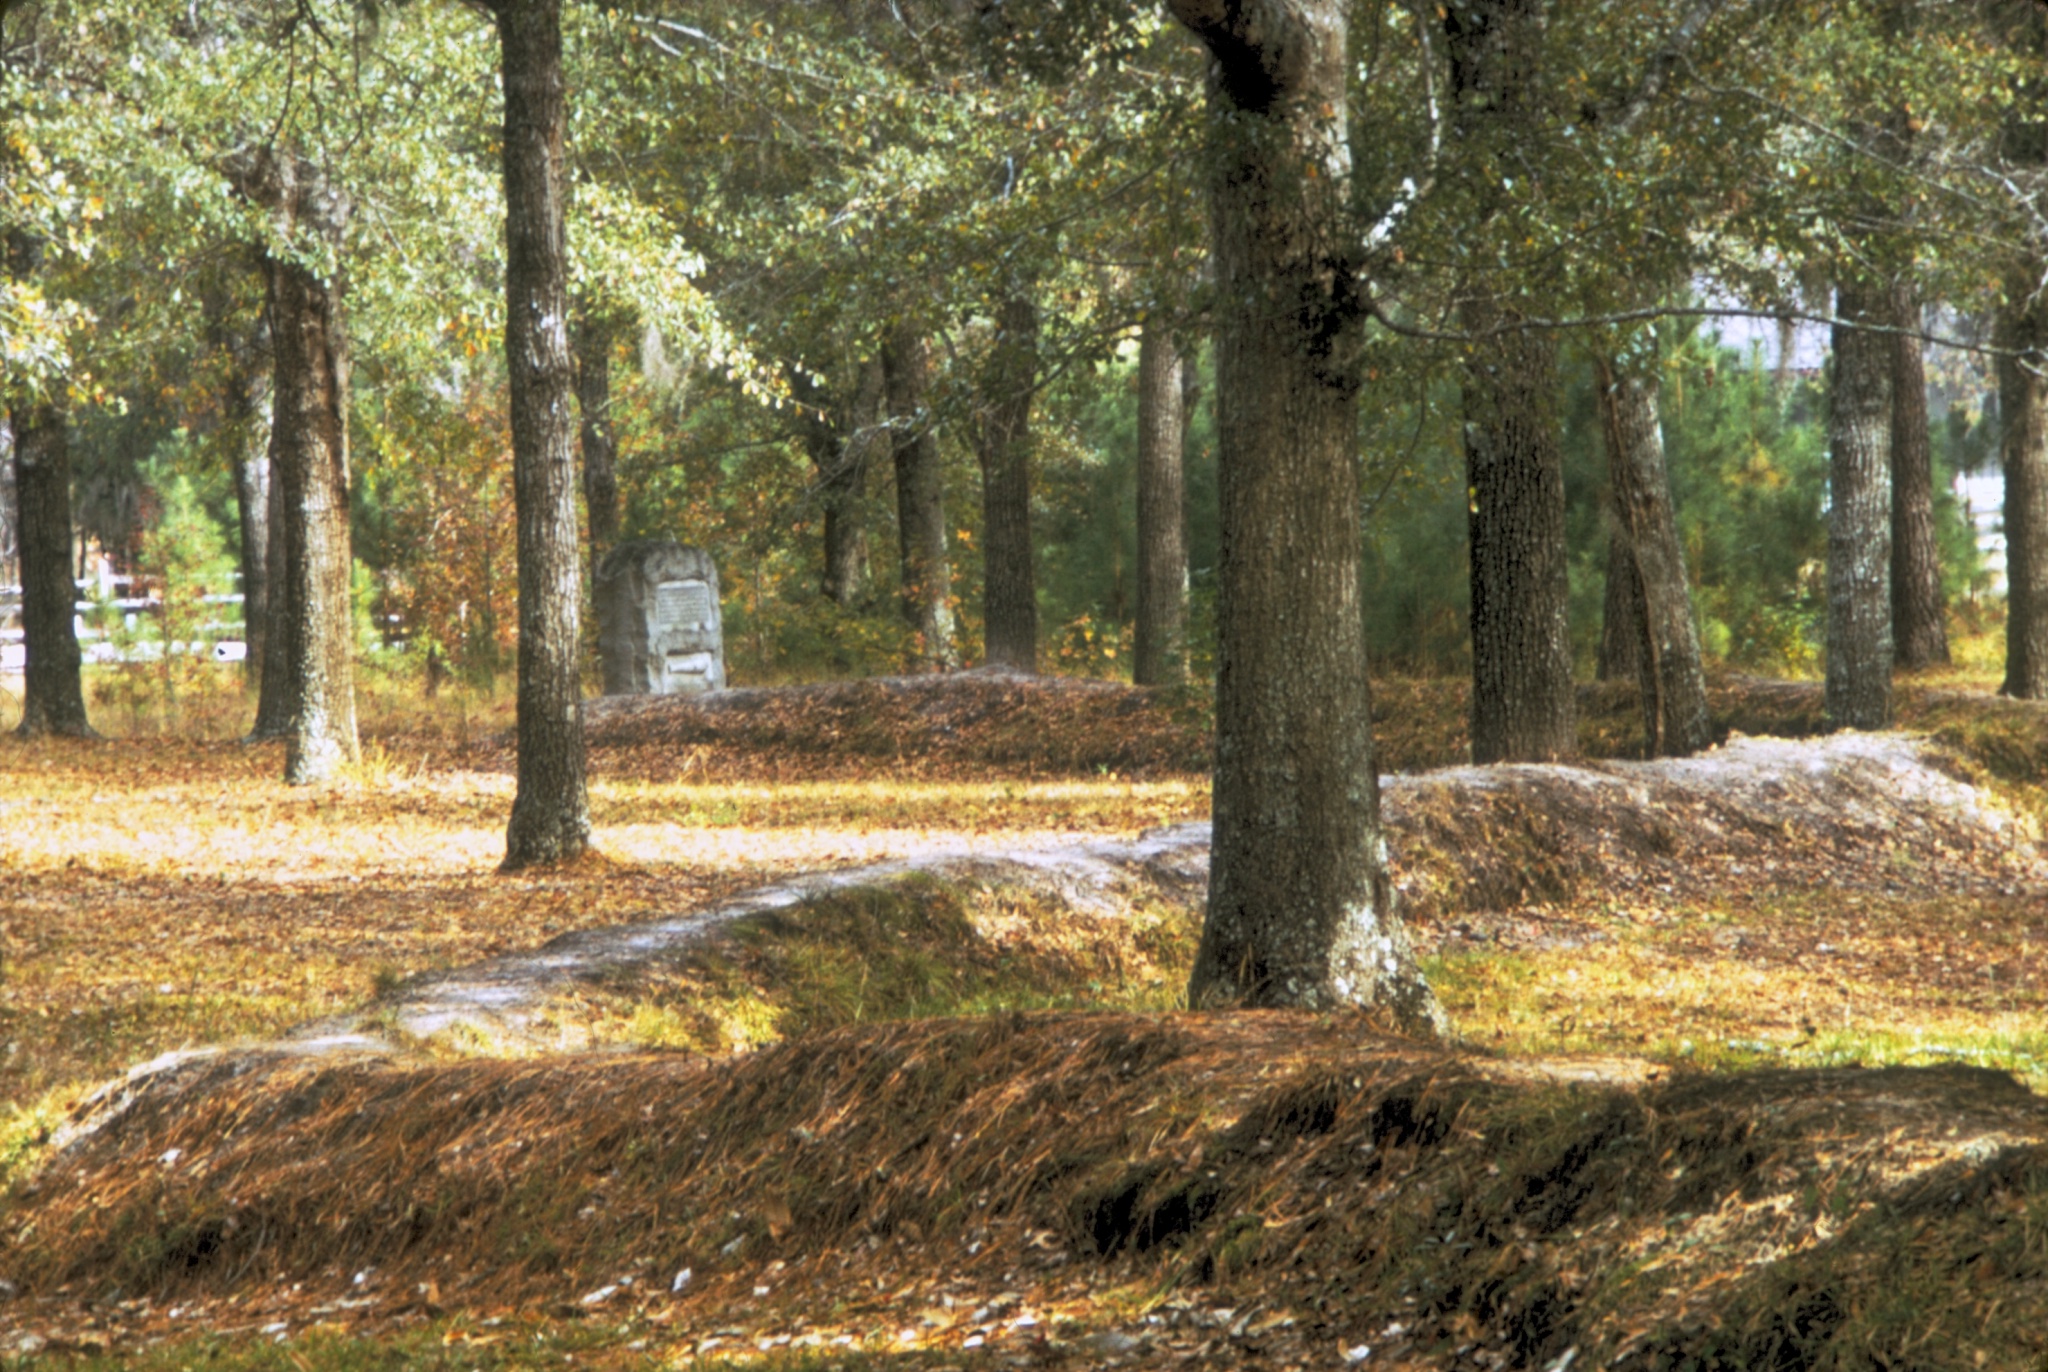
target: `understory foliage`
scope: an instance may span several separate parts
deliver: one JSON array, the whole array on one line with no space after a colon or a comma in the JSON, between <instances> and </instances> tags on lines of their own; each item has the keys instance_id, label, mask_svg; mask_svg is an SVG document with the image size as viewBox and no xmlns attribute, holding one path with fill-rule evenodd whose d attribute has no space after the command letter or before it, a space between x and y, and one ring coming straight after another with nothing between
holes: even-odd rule
<instances>
[{"instance_id":1,"label":"understory foliage","mask_svg":"<svg viewBox=\"0 0 2048 1372\"><path fill-rule=\"evenodd\" d=\"M855 512L867 531L868 594L844 609L820 593L823 512L813 470L784 415L717 381L654 378L619 368L612 411L628 537L667 536L711 550L720 569L729 668L736 685L856 677L901 670L913 637L895 607L896 508L886 462L869 472ZM1708 660L1750 672L1803 675L1816 670L1821 644L1825 519L1824 393L1817 377L1777 375L1706 328L1671 327L1661 345L1662 414L1678 517ZM431 645L445 666L486 687L509 669L515 637L512 499L501 378L487 367L446 395L407 386L358 397L354 535L372 612L418 667ZM1124 352L1049 387L1040 409L1035 504L1044 667L1065 674L1127 679L1134 605L1135 358ZM1367 634L1375 670L1416 675L1454 675L1466 665L1463 478L1454 387L1421 375L1417 400L1369 401L1363 441ZM178 480L195 493L192 511L230 549L236 532L222 435L187 437L161 407L82 428L85 509L114 528L145 515ZM1597 652L1606 554L1606 468L1589 364L1582 357L1567 372L1562 408L1570 518L1573 645L1583 675ZM1985 627L1984 563L1951 480L1995 461L1996 416L1972 390L1934 423L1936 512L1946 596L1963 629ZM1201 404L1187 435L1192 659L1198 680L1212 668L1216 520L1213 429ZM942 423L958 612L970 663L979 657L981 510L970 434ZM118 456L155 434L158 458L123 473Z\"/></svg>"},{"instance_id":2,"label":"understory foliage","mask_svg":"<svg viewBox=\"0 0 2048 1372\"><path fill-rule=\"evenodd\" d=\"M942 455L953 608L968 663L980 656L985 546L977 452L1003 302L1028 299L1038 319L1030 417L1040 665L1066 674L1127 675L1135 619L1135 330L1162 325L1199 354L1214 313L1206 282L1198 47L1156 8L1097 5L826 7L722 0L685 13L569 9L572 331L594 330L608 345L624 531L705 546L720 566L735 683L877 674L910 665L916 644L898 609L897 508L887 442L869 444L844 517L865 531L865 592L840 605L822 594L826 487L804 425L932 427ZM478 684L499 676L513 648L505 375L497 355L501 254L492 35L472 9L270 0L212 14L162 0L120 11L75 0L7 7L3 229L49 247L42 267L0 281L0 336L24 396L62 382L74 406L79 531L130 568L155 486L180 474L217 493L241 396L262 372L260 255L284 254L343 286L352 342L356 542L385 630ZM1522 314L1585 316L1679 303L1693 290L1767 309L1826 308L1824 283L1847 260L1911 281L1945 331L1981 336L2013 248L2038 227L2028 175L1998 162L2004 125L2038 121L2010 7L1700 6L1677 30L1658 8L1550 3L1546 63L1510 156L1436 110L1450 94L1445 10L1359 6L1353 116L1382 130L1355 148L1355 199L1373 213L1420 195L1363 272L1383 294L1359 352L1367 635L1375 662L1404 673L1455 674L1468 657L1458 303L1478 292ZM1655 354L1676 504L1708 658L1747 670L1809 672L1817 665L1824 489L1822 377L1771 372L1685 321L1636 337L1561 329L1573 644L1582 669L1596 644L1606 550L1605 477L1587 350L1612 343ZM1216 564L1214 381L1198 363L1185 442L1192 669L1211 670ZM332 243L280 220L231 175L238 150L258 145L316 171L352 212ZM1997 431L1984 370L1937 355L1936 482L1988 461ZM934 363L925 415L857 414L858 378L898 328L919 333ZM1948 601L1974 615L1982 581L1974 543L1945 495L1936 512ZM171 466L144 472L137 459L180 431L196 436ZM228 500L204 500L231 535Z\"/></svg>"},{"instance_id":3,"label":"understory foliage","mask_svg":"<svg viewBox=\"0 0 2048 1372\"><path fill-rule=\"evenodd\" d=\"M509 426L499 384L479 382L466 387L452 403L402 390L371 414L358 407L359 448L372 458L352 491L356 556L374 578L376 612L422 663L430 651L474 684L490 686L511 666L517 631L514 503L511 487Z\"/></svg>"}]
</instances>

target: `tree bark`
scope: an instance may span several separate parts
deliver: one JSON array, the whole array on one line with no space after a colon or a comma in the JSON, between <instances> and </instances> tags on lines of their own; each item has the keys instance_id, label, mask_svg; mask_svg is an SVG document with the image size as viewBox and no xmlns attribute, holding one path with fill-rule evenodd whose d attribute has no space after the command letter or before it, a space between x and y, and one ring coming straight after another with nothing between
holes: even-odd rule
<instances>
[{"instance_id":1,"label":"tree bark","mask_svg":"<svg viewBox=\"0 0 2048 1372\"><path fill-rule=\"evenodd\" d=\"M2048 376L2048 294L2041 283L2048 279L2048 243L2038 231L2007 260L1994 337L2006 353L1997 359L2008 588L2005 676L2000 693L2019 699L2048 700ZM2012 103L2000 135L2000 159L2030 184L2048 170L2048 79L2037 59L2048 41L2048 11L2036 4L2001 6L1997 14L2005 47L2032 60L2020 64L2012 84Z\"/></svg>"},{"instance_id":2,"label":"tree bark","mask_svg":"<svg viewBox=\"0 0 2048 1372\"><path fill-rule=\"evenodd\" d=\"M2010 273L1997 323L1997 342L2008 352L1998 359L1999 405L2003 428L2000 453L2004 484L2003 520L2005 529L2008 590L2005 673L2000 693L2019 699L2048 700L2048 379L2042 375L2043 357L2048 355L2048 302L2037 286L2045 264L2037 262Z\"/></svg>"},{"instance_id":3,"label":"tree bark","mask_svg":"<svg viewBox=\"0 0 2048 1372\"><path fill-rule=\"evenodd\" d=\"M1684 756L1711 746L1713 737L1699 638L1671 496L1661 433L1656 378L1622 370L1604 355L1596 361L1600 406L1609 455L1610 480L1618 516L1616 535L1624 553L1636 610L1637 666L1645 725L1645 756Z\"/></svg>"},{"instance_id":4,"label":"tree bark","mask_svg":"<svg viewBox=\"0 0 2048 1372\"><path fill-rule=\"evenodd\" d=\"M1570 648L1562 443L1555 401L1559 390L1554 336L1516 327L1516 310L1482 288L1461 310L1464 326L1480 338L1467 348L1464 385L1473 676L1470 729L1474 762L1550 760L1577 753L1576 703ZM1476 153L1513 147L1540 113L1543 0L1461 0L1442 9L1450 59L1455 138Z\"/></svg>"},{"instance_id":5,"label":"tree bark","mask_svg":"<svg viewBox=\"0 0 2048 1372\"><path fill-rule=\"evenodd\" d=\"M230 431L240 443L230 452L238 519L245 650L242 673L245 691L261 688L269 629L271 468L270 459L272 362L266 320L232 347L234 373L230 379L227 405Z\"/></svg>"},{"instance_id":6,"label":"tree bark","mask_svg":"<svg viewBox=\"0 0 2048 1372\"><path fill-rule=\"evenodd\" d=\"M271 362L269 533L266 552L269 607L257 718L249 739L286 738L286 783L318 783L359 755L353 683L352 556L350 530L349 361L342 281L324 279L302 262L266 249L258 256L265 283ZM257 146L231 155L224 170L235 190L273 215L282 238L322 241L338 249L353 206L315 166L287 151Z\"/></svg>"},{"instance_id":7,"label":"tree bark","mask_svg":"<svg viewBox=\"0 0 2048 1372\"><path fill-rule=\"evenodd\" d=\"M582 483L589 531L589 555L593 578L603 557L618 540L621 520L615 467L616 443L610 416L611 394L610 370L613 333L603 320L593 319L587 311L581 311L575 335L575 370L580 429Z\"/></svg>"},{"instance_id":8,"label":"tree bark","mask_svg":"<svg viewBox=\"0 0 2048 1372\"><path fill-rule=\"evenodd\" d=\"M1211 52L1209 184L1215 281L1220 520L1216 757L1210 897L1189 990L1191 1005L1378 1006L1418 1032L1440 1029L1443 1015L1416 965L1387 880L1373 755L1359 583L1361 540L1357 423L1359 303L1348 237L1347 5L1338 0L1270 0L1269 4L1174 0L1169 6Z\"/></svg>"},{"instance_id":9,"label":"tree bark","mask_svg":"<svg viewBox=\"0 0 2048 1372\"><path fill-rule=\"evenodd\" d=\"M248 436L250 450L234 456L233 468L239 528L245 652L242 673L245 690L261 688L269 630L269 518L271 474L268 458L268 421Z\"/></svg>"},{"instance_id":10,"label":"tree bark","mask_svg":"<svg viewBox=\"0 0 2048 1372\"><path fill-rule=\"evenodd\" d=\"M862 512L870 453L888 430L881 422L883 378L879 359L859 363L852 393L836 402L808 374L799 372L791 380L801 405L804 442L814 468L817 494L823 515L823 563L820 580L821 595L843 609L852 609L863 601L868 591L868 546Z\"/></svg>"},{"instance_id":11,"label":"tree bark","mask_svg":"<svg viewBox=\"0 0 2048 1372\"><path fill-rule=\"evenodd\" d=\"M1892 337L1892 541L1891 600L1896 666L1915 670L1949 663L1939 552L1935 537L1933 479L1922 340L1903 332ZM1920 302L1912 282L1902 279L1891 287L1891 320L1898 328L1919 330Z\"/></svg>"},{"instance_id":12,"label":"tree bark","mask_svg":"<svg viewBox=\"0 0 2048 1372\"><path fill-rule=\"evenodd\" d=\"M276 422L276 394L273 387L271 400L273 415L268 432L265 534L265 602L262 612L264 646L256 716L245 742L258 742L284 738L292 728L295 649L292 645L298 616L292 583L282 574L286 563L285 534L288 522L284 506L284 486L278 475L280 468L280 437Z\"/></svg>"},{"instance_id":13,"label":"tree bark","mask_svg":"<svg viewBox=\"0 0 2048 1372\"><path fill-rule=\"evenodd\" d=\"M1843 322L1832 329L1833 365L1829 414L1828 608L1823 715L1831 728L1881 729L1891 724L1893 649L1890 582L1892 501L1890 463L1895 345L1891 336L1852 326L1860 322L1882 323L1891 315L1883 290L1860 283L1842 283L1837 288L1836 314Z\"/></svg>"},{"instance_id":14,"label":"tree bark","mask_svg":"<svg viewBox=\"0 0 2048 1372\"><path fill-rule=\"evenodd\" d=\"M359 755L353 687L353 626L350 597L352 562L349 515L348 357L340 291L297 262L265 257L273 360L273 475L282 514L281 562L276 565L284 614L276 619L266 650L285 652L286 782L295 785L321 782Z\"/></svg>"},{"instance_id":15,"label":"tree bark","mask_svg":"<svg viewBox=\"0 0 2048 1372\"><path fill-rule=\"evenodd\" d=\"M501 44L504 109L503 165L506 207L506 352L510 389L517 538L519 637L517 653L517 780L503 871L571 860L588 850L590 838L579 661L580 599L575 456L571 416L573 372L567 335L568 305L563 162L566 116L559 0L498 0L494 7Z\"/></svg>"},{"instance_id":16,"label":"tree bark","mask_svg":"<svg viewBox=\"0 0 2048 1372\"><path fill-rule=\"evenodd\" d=\"M1464 390L1473 672L1471 735L1474 762L1553 760L1577 753L1576 699L1571 670L1562 450L1554 402L1559 388L1554 339L1541 333L1509 329L1474 344L1468 358ZM1462 312L1468 329L1481 334L1510 321L1484 301Z\"/></svg>"},{"instance_id":17,"label":"tree bark","mask_svg":"<svg viewBox=\"0 0 2048 1372\"><path fill-rule=\"evenodd\" d=\"M81 689L81 655L75 624L76 587L72 562L71 484L67 421L63 409L53 401L17 407L12 412L16 496L20 523L19 552L23 591L22 615L26 653L23 710L16 732L23 737L46 735L93 737Z\"/></svg>"},{"instance_id":18,"label":"tree bark","mask_svg":"<svg viewBox=\"0 0 2048 1372\"><path fill-rule=\"evenodd\" d=\"M889 430L882 422L883 374L879 357L862 362L851 413L840 434L834 470L820 476L823 487L825 571L822 580L822 592L843 609L852 609L865 601L869 591L869 549L864 514L868 470L879 445L887 441Z\"/></svg>"},{"instance_id":19,"label":"tree bark","mask_svg":"<svg viewBox=\"0 0 2048 1372\"><path fill-rule=\"evenodd\" d=\"M985 662L1029 673L1036 671L1038 626L1031 519L1032 449L1031 410L1036 387L1038 322L1036 305L1020 288L1007 295L997 311L997 332L982 380L982 408L977 445L983 481L984 620Z\"/></svg>"},{"instance_id":20,"label":"tree bark","mask_svg":"<svg viewBox=\"0 0 2048 1372\"><path fill-rule=\"evenodd\" d=\"M1137 685L1181 685L1187 678L1186 617L1189 581L1185 520L1184 427L1182 362L1175 338L1159 321L1148 320L1141 330L1138 366L1137 504L1137 581L1133 678Z\"/></svg>"},{"instance_id":21,"label":"tree bark","mask_svg":"<svg viewBox=\"0 0 2048 1372\"><path fill-rule=\"evenodd\" d=\"M1638 679L1642 631L1641 586L1627 537L1622 528L1623 515L1610 484L1608 505L1609 532L1604 585L1602 634L1596 671L1598 681L1633 681Z\"/></svg>"},{"instance_id":22,"label":"tree bark","mask_svg":"<svg viewBox=\"0 0 2048 1372\"><path fill-rule=\"evenodd\" d=\"M72 556L73 524L68 418L60 401L48 398L19 400L11 407L13 488L21 580L25 662L23 712L15 732L24 737L49 734L93 737L82 695L82 657L76 634L76 587ZM18 230L4 238L5 270L14 281L30 279L43 265L44 242Z\"/></svg>"},{"instance_id":23,"label":"tree bark","mask_svg":"<svg viewBox=\"0 0 2048 1372\"><path fill-rule=\"evenodd\" d=\"M0 413L0 584L18 585L20 577L19 558L19 512L15 489L12 422L10 418Z\"/></svg>"},{"instance_id":24,"label":"tree bark","mask_svg":"<svg viewBox=\"0 0 2048 1372\"><path fill-rule=\"evenodd\" d=\"M901 574L900 595L903 615L918 633L917 664L925 670L949 670L959 665L945 524L943 469L926 401L929 362L926 340L913 326L903 326L892 334L883 351L885 385L892 432L898 508Z\"/></svg>"}]
</instances>

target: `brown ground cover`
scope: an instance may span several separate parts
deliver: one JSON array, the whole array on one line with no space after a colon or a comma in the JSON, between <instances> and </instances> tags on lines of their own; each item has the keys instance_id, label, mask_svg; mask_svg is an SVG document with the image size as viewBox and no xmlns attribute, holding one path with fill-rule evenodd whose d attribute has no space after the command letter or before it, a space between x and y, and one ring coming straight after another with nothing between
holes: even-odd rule
<instances>
[{"instance_id":1,"label":"brown ground cover","mask_svg":"<svg viewBox=\"0 0 2048 1372\"><path fill-rule=\"evenodd\" d=\"M38 1350L107 1348L197 1326L284 1339L385 1334L427 1321L457 1342L507 1322L598 1320L623 1344L718 1360L784 1350L823 1366L938 1352L985 1366L1568 1367L2032 1366L2048 1347L2048 1106L2004 1075L1967 1067L1666 1075L1640 1062L1503 1060L1387 1037L1362 1020L1274 1014L1143 1017L1101 1014L930 1020L842 1029L717 1062L662 1056L408 1066L370 1060L243 1059L194 1063L48 1169L9 1215L9 1269L23 1288L6 1318Z\"/></svg>"},{"instance_id":2,"label":"brown ground cover","mask_svg":"<svg viewBox=\"0 0 2048 1372\"><path fill-rule=\"evenodd\" d=\"M1387 804L1409 909L1464 1040L1451 1050L1397 1042L1356 1021L1167 1015L1192 933L1190 906L1113 919L998 884L941 880L758 917L678 964L590 988L603 1042L683 1051L492 1061L458 1041L400 1042L365 1056L204 1056L141 1088L135 1108L4 1202L0 1351L165 1345L181 1366L196 1328L240 1329L220 1355L253 1366L487 1365L741 1355L795 1368L994 1365L1539 1366L2032 1366L2047 1313L2037 1099L1977 1062L2043 1081L2047 903L2035 853L2048 742L2041 712L1942 682L1906 687L1901 717L1938 744L1756 786L1648 781L1621 762L1583 775L1442 771L1391 785ZM510 777L490 719L382 725L364 767L313 792L282 788L271 750L143 738L88 744L0 742L0 1162L22 1179L94 1081L162 1051L233 1040L392 1001L410 976L522 951L572 932L673 916L801 872L941 854L989 855L1205 817L1201 699L982 676L736 695L715 711L646 703L596 712L594 806L605 860L551 876L495 876ZM1388 682L1374 696L1386 765L1449 767L1463 737L1457 684ZM1746 734L1812 732L1818 688L1730 679L1715 686L1717 715ZM1633 700L1600 687L1582 694L1589 751L1627 757Z\"/></svg>"}]
</instances>

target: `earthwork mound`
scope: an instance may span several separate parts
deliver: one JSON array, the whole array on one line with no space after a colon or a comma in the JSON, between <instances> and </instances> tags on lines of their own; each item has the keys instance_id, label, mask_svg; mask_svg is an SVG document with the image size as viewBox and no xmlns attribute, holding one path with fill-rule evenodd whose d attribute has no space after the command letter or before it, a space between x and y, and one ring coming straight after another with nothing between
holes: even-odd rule
<instances>
[{"instance_id":1,"label":"earthwork mound","mask_svg":"<svg viewBox=\"0 0 2048 1372\"><path fill-rule=\"evenodd\" d=\"M76 1341L81 1308L100 1339L162 1329L169 1314L217 1328L387 1324L453 1309L635 1316L684 1349L826 1345L900 1329L886 1347L969 1350L1043 1366L1340 1365L1463 1367L2021 1367L2048 1350L2048 1105L2002 1075L1969 1068L1808 1071L1664 1079L1631 1062L1504 1062L1388 1037L1358 1019L1266 1014L1151 1017L1029 1015L849 1028L716 1063L650 1056L409 1066L260 1054L191 1065L188 1089L158 1093L57 1160L7 1219L5 1273L21 1292L0 1314L17 1338Z\"/></svg>"}]
</instances>

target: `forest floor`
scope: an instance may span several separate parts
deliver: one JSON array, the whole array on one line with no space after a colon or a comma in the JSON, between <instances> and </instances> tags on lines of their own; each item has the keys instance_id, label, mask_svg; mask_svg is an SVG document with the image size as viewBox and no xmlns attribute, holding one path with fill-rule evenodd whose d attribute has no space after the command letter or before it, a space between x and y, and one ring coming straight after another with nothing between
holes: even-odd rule
<instances>
[{"instance_id":1,"label":"forest floor","mask_svg":"<svg viewBox=\"0 0 2048 1372\"><path fill-rule=\"evenodd\" d=\"M2048 1349L2048 1166L2048 921L2048 711L1997 700L1963 678L1903 685L1900 734L1818 738L1818 685L1724 679L1713 694L1729 743L1696 761L1637 763L1631 691L1582 693L1589 767L1462 768L1462 684L1386 681L1374 696L1391 848L1407 914L1459 1039L1420 1045L1358 1018L1178 1013L1206 861L1206 709L1200 695L976 675L730 693L712 705L607 701L591 711L593 813L602 857L553 874L495 875L511 788L503 708L371 701L366 761L328 787L286 789L274 748L152 737L0 746L0 1356L141 1357L143 1366L662 1365L882 1368L1050 1366L2037 1366Z\"/></svg>"}]
</instances>

